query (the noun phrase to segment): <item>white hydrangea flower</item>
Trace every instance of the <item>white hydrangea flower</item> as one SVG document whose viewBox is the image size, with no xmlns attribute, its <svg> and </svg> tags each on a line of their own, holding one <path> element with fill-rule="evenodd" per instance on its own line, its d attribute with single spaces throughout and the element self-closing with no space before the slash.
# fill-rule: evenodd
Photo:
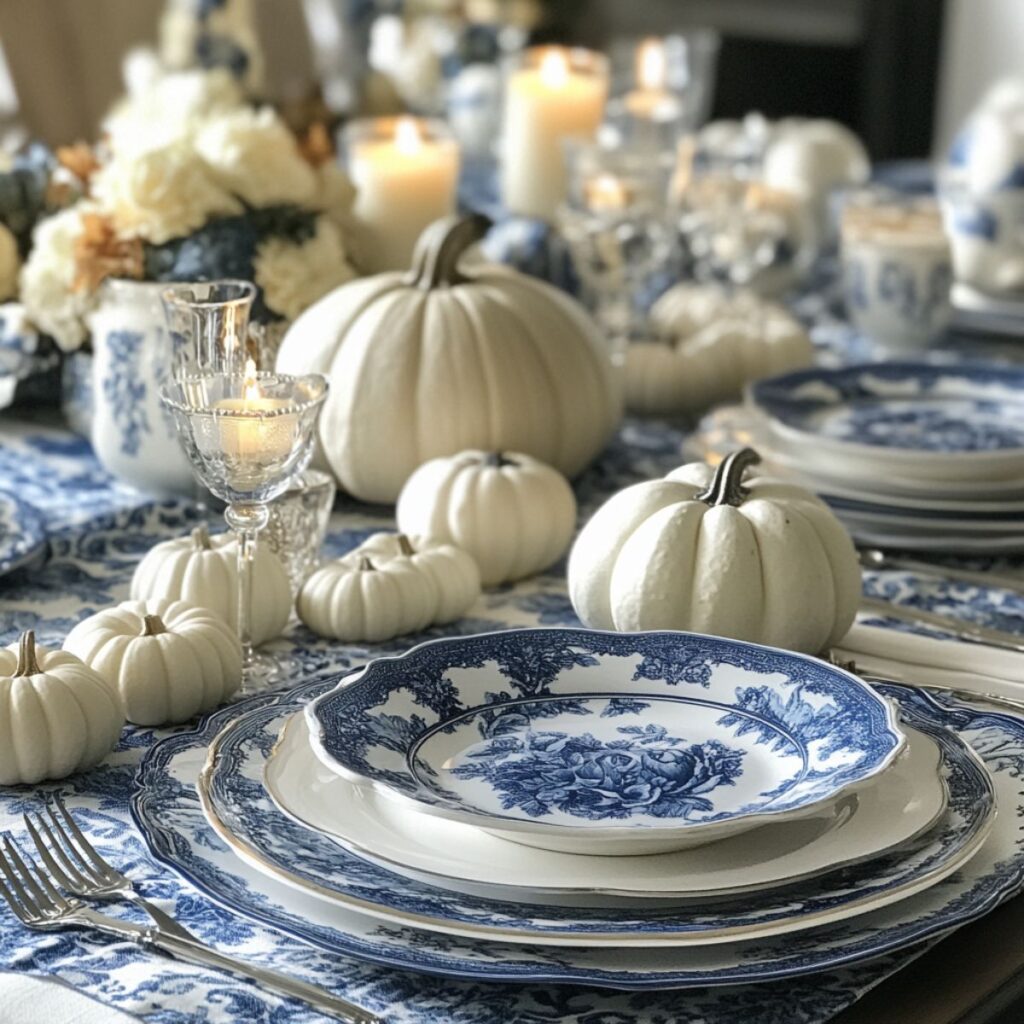
<svg viewBox="0 0 1024 1024">
<path fill-rule="evenodd" d="M 0 223 L 0 302 L 13 298 L 17 295 L 18 287 L 18 278 L 21 264 L 16 237 L 4 224 Z"/>
<path fill-rule="evenodd" d="M 111 150 L 116 154 L 131 150 L 145 150 L 178 141 L 191 140 L 199 129 L 209 118 L 225 114 L 244 105 L 245 97 L 238 83 L 230 73 L 224 69 L 179 71 L 162 74 L 116 105 L 102 125 Z"/>
<path fill-rule="evenodd" d="M 331 290 L 355 277 L 356 273 L 347 258 L 341 234 L 337 226 L 324 215 L 317 218 L 315 235 L 303 244 L 297 244 L 281 239 L 269 239 L 260 246 L 254 262 L 256 283 L 262 288 L 267 307 L 288 319 L 294 319 L 309 306 Z"/>
<path fill-rule="evenodd" d="M 303 157 L 291 132 L 270 107 L 258 109 L 242 108 L 208 120 L 197 135 L 196 146 L 222 187 L 252 206 L 264 206 L 280 203 L 311 204 L 318 193 L 317 174 Z"/>
<path fill-rule="evenodd" d="M 22 269 L 20 280 L 21 299 L 33 324 L 43 332 L 52 336 L 63 350 L 72 351 L 80 347 L 87 335 L 84 318 L 94 305 L 94 295 L 74 291 L 76 268 L 74 255 L 75 243 L 84 230 L 83 216 L 90 208 L 80 203 L 41 221 L 34 230 L 32 250 Z"/>
<path fill-rule="evenodd" d="M 326 162 L 316 169 L 317 186 L 312 205 L 326 214 L 338 223 L 344 223 L 351 212 L 356 193 L 355 188 L 347 174 L 341 166 L 332 162 Z"/>
<path fill-rule="evenodd" d="M 212 216 L 241 213 L 241 205 L 212 176 L 209 168 L 189 143 L 180 141 L 146 150 L 119 153 L 93 177 L 92 188 L 93 196 L 110 215 L 119 233 L 124 236 L 137 236 L 156 244 L 185 235 L 203 226 Z"/>
</svg>

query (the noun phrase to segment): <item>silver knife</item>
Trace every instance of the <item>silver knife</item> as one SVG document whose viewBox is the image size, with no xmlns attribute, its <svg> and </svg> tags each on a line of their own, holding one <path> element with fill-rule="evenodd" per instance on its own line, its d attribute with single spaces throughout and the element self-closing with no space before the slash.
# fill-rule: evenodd
<svg viewBox="0 0 1024 1024">
<path fill-rule="evenodd" d="M 89 908 L 81 907 L 75 913 L 76 923 L 119 938 L 129 940 L 144 948 L 161 951 L 177 959 L 201 966 L 225 971 L 254 981 L 263 988 L 284 996 L 300 999 L 316 1009 L 351 1024 L 383 1024 L 382 1018 L 317 986 L 269 969 L 240 960 L 211 948 L 194 939 L 186 939 L 153 926 L 146 927 L 96 912 Z"/>
<path fill-rule="evenodd" d="M 964 641 L 1024 653 L 1024 637 L 1008 632 L 974 624 L 954 617 L 895 604 L 865 596 L 860 603 L 860 611 L 909 623 L 938 629 L 952 634 Z"/>
<path fill-rule="evenodd" d="M 1002 588 L 1024 593 L 1024 576 L 1019 577 L 993 572 L 985 572 L 938 565 L 915 559 L 890 555 L 879 549 L 857 549 L 862 567 L 877 570 L 887 569 L 912 572 L 917 574 L 967 583 L 979 586 Z"/>
</svg>

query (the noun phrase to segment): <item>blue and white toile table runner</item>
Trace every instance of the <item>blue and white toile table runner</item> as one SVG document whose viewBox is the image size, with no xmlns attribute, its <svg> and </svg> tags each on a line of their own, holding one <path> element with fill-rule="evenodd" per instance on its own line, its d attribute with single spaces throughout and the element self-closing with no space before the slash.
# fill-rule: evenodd
<svg viewBox="0 0 1024 1024">
<path fill-rule="evenodd" d="M 222 950 L 322 983 L 383 1014 L 392 1024 L 508 1024 L 765 1024 L 822 1024 L 908 961 L 912 952 L 890 956 L 859 967 L 775 984 L 691 991 L 617 993 L 598 989 L 480 984 L 416 975 L 329 956 L 223 910 L 150 858 L 127 810 L 136 766 L 146 749 L 170 731 L 128 727 L 116 752 L 95 770 L 51 786 L 0 789 L 0 827 L 21 832 L 20 816 L 45 792 L 60 790 L 99 850 L 138 881 L 146 893 L 206 941 Z M 125 599 L 136 562 L 157 541 L 184 533 L 203 513 L 189 501 L 154 501 L 111 480 L 100 468 L 85 443 L 53 423 L 18 421 L 9 414 L 0 423 L 0 486 L 31 502 L 45 514 L 50 540 L 46 561 L 0 579 L 0 643 L 11 643 L 25 628 L 34 628 L 41 643 L 57 646 L 75 623 L 100 608 Z M 0 968 L 57 978 L 100 1001 L 152 1022 L 315 1022 L 325 1018 L 231 978 L 173 962 L 85 932 L 42 934 L 23 930 L 7 912 L 0 912 Z M 604 456 L 577 483 L 583 517 L 618 487 L 661 474 L 678 464 L 682 435 L 666 426 L 628 424 Z M 563 565 L 552 572 L 487 594 L 454 629 L 465 633 L 522 625 L 578 625 L 565 593 Z M 276 647 L 295 667 L 294 679 L 357 665 L 374 654 L 407 648 L 410 638 L 372 648 L 329 646 L 298 625 Z M 974 616 L 988 604 L 982 588 L 953 587 L 899 576 L 867 581 L 900 599 Z M 334 510 L 327 553 L 340 554 L 375 530 L 392 527 L 390 511 L 349 504 Z M 997 601 L 998 625 L 1024 631 L 1024 600 L 1002 593 Z"/>
</svg>

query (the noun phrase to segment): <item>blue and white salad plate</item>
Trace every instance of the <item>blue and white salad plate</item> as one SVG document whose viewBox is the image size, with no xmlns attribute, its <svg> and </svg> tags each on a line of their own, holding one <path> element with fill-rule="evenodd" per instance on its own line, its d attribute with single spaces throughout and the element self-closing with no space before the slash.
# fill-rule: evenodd
<svg viewBox="0 0 1024 1024">
<path fill-rule="evenodd" d="M 550 905 L 589 906 L 640 906 L 761 892 L 863 861 L 912 838 L 934 825 L 948 806 L 939 747 L 926 736 L 908 728 L 908 751 L 886 772 L 883 785 L 870 786 L 819 815 L 760 827 L 755 840 L 745 834 L 683 851 L 630 858 L 569 854 L 529 848 L 499 839 L 473 826 L 415 812 L 367 787 L 353 784 L 323 766 L 310 747 L 308 721 L 298 712 L 288 719 L 264 768 L 264 787 L 276 806 L 294 820 L 332 839 L 360 858 L 416 881 L 484 898 Z"/>
<path fill-rule="evenodd" d="M 749 393 L 752 403 L 766 415 L 773 435 L 806 451 L 839 454 L 863 468 L 900 467 L 917 478 L 975 480 L 1020 477 L 1024 463 L 1024 369 L 977 363 L 950 365 L 920 362 L 883 362 L 835 368 L 814 367 L 752 384 Z"/>
<path fill-rule="evenodd" d="M 41 512 L 25 501 L 7 492 L 0 492 L 0 577 L 23 566 L 42 554 L 46 547 L 47 539 L 45 520 Z"/>
<path fill-rule="evenodd" d="M 481 827 L 526 845 L 567 852 L 621 855 L 662 852 L 712 842 L 767 823 L 812 814 L 869 782 L 891 765 L 906 745 L 893 708 L 857 677 L 817 659 L 729 639 L 676 632 L 631 634 L 553 628 L 514 630 L 429 641 L 400 656 L 372 661 L 358 679 L 313 702 L 307 710 L 312 745 L 326 765 L 356 784 L 369 785 L 417 810 Z"/>
<path fill-rule="evenodd" d="M 267 877 L 235 856 L 204 819 L 195 788 L 210 743 L 225 726 L 245 712 L 273 708 L 288 716 L 335 684 L 330 680 L 301 685 L 287 692 L 257 696 L 228 707 L 207 718 L 196 731 L 178 733 L 154 745 L 142 758 L 132 802 L 133 816 L 153 855 L 224 907 L 282 931 L 332 955 L 349 955 L 404 969 L 466 979 L 582 983 L 628 989 L 700 987 L 782 979 L 853 964 L 914 945 L 977 918 L 1024 889 L 1024 816 L 1002 814 L 979 852 L 962 869 L 922 893 L 875 912 L 834 925 L 776 939 L 680 949 L 542 947 L 477 941 L 391 925 L 319 900 Z M 1024 721 L 1004 714 L 985 712 L 953 700 L 947 708 L 921 692 L 893 685 L 881 691 L 900 702 L 903 719 L 914 728 L 955 728 L 983 759 L 995 783 L 998 801 L 1008 808 L 1020 805 L 1024 783 Z M 298 848 L 311 841 L 309 832 L 282 815 L 268 822 L 288 845 Z M 370 891 L 386 876 L 369 864 L 363 868 L 363 886 Z M 251 796 L 273 810 L 258 780 L 252 779 Z M 275 741 L 267 734 L 267 755 Z"/>
</svg>

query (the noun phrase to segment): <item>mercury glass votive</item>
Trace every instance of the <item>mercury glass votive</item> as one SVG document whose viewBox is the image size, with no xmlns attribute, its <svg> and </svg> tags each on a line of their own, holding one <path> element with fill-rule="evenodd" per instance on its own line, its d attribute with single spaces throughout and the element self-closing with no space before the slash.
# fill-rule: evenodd
<svg viewBox="0 0 1024 1024">
<path fill-rule="evenodd" d="M 184 375 L 163 386 L 160 398 L 173 415 L 178 434 L 196 476 L 215 496 L 226 502 L 225 521 L 238 535 L 238 633 L 243 649 L 246 684 L 261 680 L 273 674 L 271 665 L 254 657 L 251 636 L 251 569 L 257 535 L 267 525 L 270 515 L 267 503 L 285 492 L 295 476 L 304 470 L 312 457 L 316 421 L 327 393 L 327 381 L 322 375 L 295 376 L 256 371 L 251 360 L 244 373 Z"/>
<path fill-rule="evenodd" d="M 320 555 L 336 493 L 335 481 L 331 475 L 318 469 L 309 469 L 293 479 L 288 489 L 271 503 L 269 523 L 263 532 L 262 540 L 279 558 L 286 569 L 294 598 L 304 582 L 319 565 Z"/>
</svg>

